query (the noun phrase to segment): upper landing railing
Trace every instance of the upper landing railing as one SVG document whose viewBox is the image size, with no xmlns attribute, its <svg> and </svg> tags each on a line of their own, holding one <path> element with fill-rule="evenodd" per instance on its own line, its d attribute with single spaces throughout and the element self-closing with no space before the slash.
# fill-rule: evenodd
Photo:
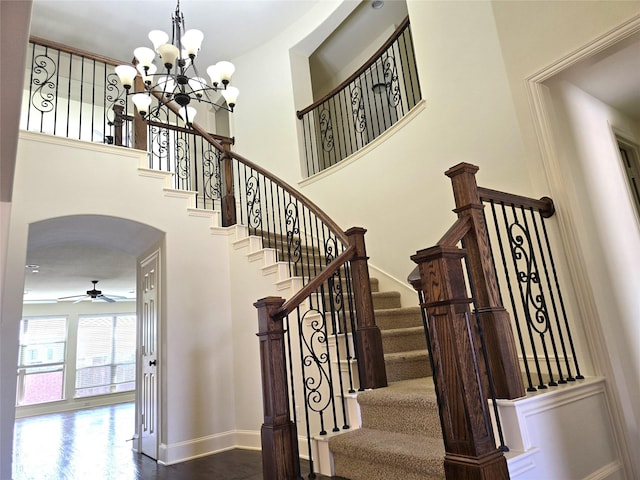
<svg viewBox="0 0 640 480">
<path fill-rule="evenodd" d="M 419 295 L 430 353 L 434 368 L 434 376 L 446 449 L 445 470 L 447 478 L 509 478 L 505 460 L 500 450 L 506 449 L 500 437 L 501 449 L 496 448 L 488 398 L 514 399 L 526 395 L 522 371 L 527 380 L 527 391 L 545 389 L 582 378 L 578 364 L 545 222 L 554 212 L 553 202 L 548 197 L 538 200 L 479 187 L 474 177 L 479 167 L 462 163 L 446 171 L 452 182 L 458 219 L 435 246 L 417 252 L 412 259 L 419 265 L 409 278 Z M 511 313 L 504 308 L 501 286 L 508 291 Z M 498 414 L 494 411 L 498 433 L 502 438 Z"/>
<path fill-rule="evenodd" d="M 366 63 L 332 91 L 319 100 L 297 113 L 298 118 L 302 121 L 302 126 L 307 175 L 311 176 L 343 160 L 368 144 L 396 123 L 410 111 L 421 98 L 421 94 L 415 59 L 410 25 L 408 16 L 387 41 Z"/>
<path fill-rule="evenodd" d="M 265 479 L 280 480 L 298 479 L 300 475 L 298 432 L 306 439 L 304 454 L 309 458 L 309 475 L 314 475 L 315 465 L 311 437 L 350 428 L 345 403 L 348 393 L 360 389 L 387 386 L 380 331 L 375 324 L 363 228 L 354 228 L 344 231 L 316 205 L 296 190 L 258 165 L 231 151 L 232 139 L 212 135 L 195 122 L 190 128 L 181 126 L 177 119 L 177 105 L 169 103 L 167 116 L 157 121 L 145 122 L 126 101 L 113 69 L 117 62 L 33 38 L 29 52 L 31 61 L 24 88 L 22 128 L 89 141 L 132 147 L 148 151 L 148 167 L 173 172 L 174 188 L 196 192 L 197 207 L 220 210 L 223 226 L 242 225 L 284 268 L 290 276 L 300 279 L 303 287 L 289 299 L 269 297 L 257 301 L 264 409 L 262 433 L 263 475 Z"/>
</svg>

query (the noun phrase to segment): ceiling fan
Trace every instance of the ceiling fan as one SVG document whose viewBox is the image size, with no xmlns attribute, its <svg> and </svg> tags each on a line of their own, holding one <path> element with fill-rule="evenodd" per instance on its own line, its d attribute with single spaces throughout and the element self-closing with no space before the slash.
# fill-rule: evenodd
<svg viewBox="0 0 640 480">
<path fill-rule="evenodd" d="M 92 280 L 93 287 L 91 290 L 87 290 L 85 295 L 78 295 L 63 297 L 58 298 L 58 300 L 67 300 L 75 298 L 79 298 L 73 303 L 77 303 L 87 299 L 98 299 L 106 301 L 112 303 L 116 301 L 116 299 L 125 298 L 125 297 L 113 295 L 109 296 L 104 295 L 101 290 L 97 290 L 96 287 L 99 280 Z"/>
</svg>

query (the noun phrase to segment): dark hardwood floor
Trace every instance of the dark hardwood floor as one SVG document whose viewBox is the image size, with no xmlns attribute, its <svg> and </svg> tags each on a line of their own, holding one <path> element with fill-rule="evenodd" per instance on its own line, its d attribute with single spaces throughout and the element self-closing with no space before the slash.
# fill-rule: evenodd
<svg viewBox="0 0 640 480">
<path fill-rule="evenodd" d="M 131 441 L 134 431 L 134 404 L 119 405 L 19 419 L 15 422 L 13 480 L 240 480 L 262 480 L 261 452 L 236 449 L 169 466 L 159 465 L 148 457 L 131 452 Z M 306 479 L 309 467 L 303 461 L 303 473 Z M 318 474 L 317 479 L 329 479 Z"/>
</svg>

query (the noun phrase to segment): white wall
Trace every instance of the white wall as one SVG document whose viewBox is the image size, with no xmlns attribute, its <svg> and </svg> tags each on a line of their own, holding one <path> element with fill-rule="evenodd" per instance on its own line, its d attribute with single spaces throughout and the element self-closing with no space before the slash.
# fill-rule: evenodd
<svg viewBox="0 0 640 480">
<path fill-rule="evenodd" d="M 231 324 L 231 311 L 229 302 L 227 240 L 210 235 L 210 219 L 187 214 L 189 202 L 183 198 L 163 195 L 163 179 L 138 175 L 137 165 L 147 156 L 141 152 L 22 132 L 20 138 L 6 271 L 12 282 L 6 282 L 2 307 L 2 414 L 13 418 L 18 325 L 21 315 L 28 227 L 33 222 L 65 215 L 97 214 L 131 220 L 154 227 L 165 233 L 165 287 L 161 368 L 164 385 L 162 397 L 161 460 L 169 463 L 189 456 L 211 452 L 212 439 L 227 441 L 223 447 L 233 446 L 234 413 L 233 380 L 233 346 L 228 340 Z M 2 445 L 3 464 L 11 454 L 10 446 Z M 12 425 L 3 423 L 2 430 L 10 436 Z M 90 198 L 91 202 L 79 201 Z"/>
<path fill-rule="evenodd" d="M 573 224 L 578 234 L 578 248 L 584 256 L 592 293 L 599 319 L 600 333 L 604 339 L 613 376 L 612 380 L 617 389 L 627 429 L 627 438 L 632 452 L 640 447 L 640 350 L 637 343 L 640 338 L 640 325 L 637 321 L 640 304 L 638 293 L 640 289 L 640 275 L 636 267 L 640 262 L 640 227 L 619 154 L 614 132 L 636 143 L 640 143 L 640 123 L 629 118 L 569 83 L 560 80 L 547 83 L 554 106 L 555 136 L 558 168 L 565 180 L 573 214 Z"/>
</svg>

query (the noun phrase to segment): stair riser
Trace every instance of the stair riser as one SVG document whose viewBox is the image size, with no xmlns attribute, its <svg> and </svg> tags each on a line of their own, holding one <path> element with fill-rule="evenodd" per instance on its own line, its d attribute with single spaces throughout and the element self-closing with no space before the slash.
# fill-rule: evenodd
<svg viewBox="0 0 640 480">
<path fill-rule="evenodd" d="M 442 437 L 437 406 L 434 401 L 432 405 L 401 406 L 379 405 L 360 405 L 362 421 L 362 427 L 399 433 L 432 437 Z M 393 412 L 392 416 L 388 412 Z"/>
<path fill-rule="evenodd" d="M 386 362 L 387 382 L 391 382 L 424 377 L 432 375 L 431 368 L 428 359 L 426 360 L 420 360 L 396 362 Z"/>
<path fill-rule="evenodd" d="M 380 310 L 375 312 L 376 323 L 380 329 L 394 329 L 412 327 L 422 326 L 422 320 L 421 315 L 418 309 L 403 309 L 402 312 Z"/>
<path fill-rule="evenodd" d="M 383 351 L 386 353 L 392 353 L 416 350 L 426 350 L 426 340 L 422 328 L 420 330 L 409 334 L 397 335 L 386 335 L 384 330 L 382 331 Z"/>
<path fill-rule="evenodd" d="M 379 463 L 371 461 L 371 459 L 366 460 L 348 457 L 343 455 L 334 453 L 334 458 L 335 472 L 337 476 L 344 476 L 350 480 L 443 480 L 442 475 L 432 475 L 421 472 L 412 472 L 387 463 Z"/>
</svg>

